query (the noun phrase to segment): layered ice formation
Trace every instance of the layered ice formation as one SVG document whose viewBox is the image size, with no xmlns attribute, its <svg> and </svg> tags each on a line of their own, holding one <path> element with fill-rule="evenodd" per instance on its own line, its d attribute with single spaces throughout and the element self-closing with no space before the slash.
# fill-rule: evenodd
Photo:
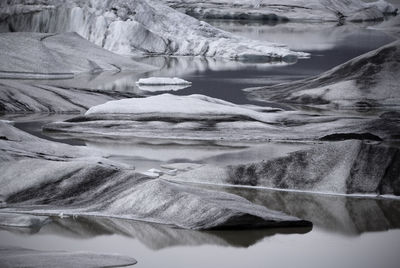
<svg viewBox="0 0 400 268">
<path fill-rule="evenodd" d="M 382 139 L 396 139 L 400 127 L 398 114 L 387 113 L 381 116 L 377 115 L 368 117 L 349 114 L 325 114 L 295 111 L 284 111 L 268 107 L 249 105 L 239 105 L 202 95 L 178 96 L 166 94 L 141 98 L 135 98 L 112 101 L 90 108 L 84 116 L 79 116 L 63 122 L 55 122 L 44 126 L 44 130 L 58 133 L 65 135 L 78 136 L 82 139 L 139 139 L 144 138 L 178 140 L 241 141 L 292 140 L 314 140 L 338 133 L 351 134 L 369 133 Z"/>
<path fill-rule="evenodd" d="M 398 109 L 400 101 L 399 79 L 400 71 L 400 41 L 394 42 L 362 55 L 317 76 L 298 81 L 266 87 L 246 89 L 253 98 L 264 100 L 281 102 L 311 106 L 316 106 L 321 108 L 348 109 L 368 109 L 372 107 L 378 107 L 388 109 Z"/>
<path fill-rule="evenodd" d="M 209 165 L 205 165 L 181 172 L 175 176 L 165 174 L 161 177 L 170 180 L 192 182 L 249 186 L 254 186 L 270 188 L 336 194 L 361 194 L 384 195 L 400 195 L 400 175 L 398 167 L 400 166 L 399 149 L 391 146 L 374 144 L 363 141 L 350 140 L 344 141 L 323 143 L 314 145 L 310 148 L 289 153 L 287 156 L 279 157 L 258 162 L 230 165 L 223 167 L 213 167 Z"/>
<path fill-rule="evenodd" d="M 136 96 L 135 92 L 121 92 L 113 90 L 100 90 L 90 87 L 90 83 L 80 77 L 85 77 L 93 82 L 97 80 L 109 80 L 113 77 L 123 73 L 128 72 L 133 75 L 156 69 L 156 67 L 139 63 L 129 58 L 118 55 L 93 44 L 75 33 L 50 34 L 36 33 L 16 33 L 0 33 L 0 79 L 0 112 L 84 112 L 90 107 L 110 100 Z"/>
<path fill-rule="evenodd" d="M 335 22 L 354 21 L 383 20 L 384 16 L 388 14 L 397 14 L 397 8 L 383 0 L 367 3 L 361 0 L 258 0 L 203 0 L 199 1 L 193 0 L 163 0 L 165 3 L 174 8 L 197 18 L 206 19 L 223 19 L 246 20 L 259 20 L 275 22 L 284 21 L 331 21 Z"/>
<path fill-rule="evenodd" d="M 81 113 L 87 111 L 90 107 L 101 104 L 108 101 L 118 99 L 137 96 L 134 92 L 123 92 L 108 90 L 102 90 L 79 88 L 69 86 L 55 85 L 48 84 L 43 81 L 35 81 L 31 82 L 19 80 L 19 81 L 8 79 L 0 79 L 0 112 L 17 113 L 37 112 L 50 113 L 58 112 Z"/>
<path fill-rule="evenodd" d="M 1 3 L 0 15 L 3 19 L 0 25 L 1 31 L 27 31 L 52 33 L 58 32 L 74 31 L 92 42 L 109 50 L 122 54 L 131 54 L 196 55 L 231 58 L 241 60 L 261 60 L 265 61 L 278 60 L 291 60 L 297 57 L 307 57 L 306 53 L 293 52 L 281 45 L 265 42 L 249 40 L 215 28 L 206 23 L 181 13 L 157 1 L 149 0 L 136 0 L 128 1 L 122 0 L 102 1 L 98 0 L 89 2 L 76 0 L 67 2 L 58 0 L 32 1 L 26 3 L 16 0 Z"/>
<path fill-rule="evenodd" d="M 50 34 L 36 33 L 0 33 L 0 62 L 2 62 L 0 69 L 0 78 L 70 78 L 79 73 L 97 73 L 105 71 L 119 72 L 123 71 L 132 70 L 144 72 L 153 68 L 147 65 L 138 63 L 128 58 L 113 53 L 95 45 L 75 33 Z"/>
<path fill-rule="evenodd" d="M 109 161 L 98 153 L 88 151 L 89 149 L 46 141 L 21 131 L 6 123 L 0 122 L 1 138 L 0 167 L 2 171 L 0 178 L 0 195 L 2 199 L 2 207 L 8 211 L 29 211 L 29 213 L 45 215 L 95 215 L 117 217 L 171 225 L 189 229 L 241 228 L 291 226 L 309 226 L 310 223 L 264 207 L 255 205 L 235 195 L 192 187 L 162 180 L 150 178 L 132 171 L 131 167 Z"/>
</svg>

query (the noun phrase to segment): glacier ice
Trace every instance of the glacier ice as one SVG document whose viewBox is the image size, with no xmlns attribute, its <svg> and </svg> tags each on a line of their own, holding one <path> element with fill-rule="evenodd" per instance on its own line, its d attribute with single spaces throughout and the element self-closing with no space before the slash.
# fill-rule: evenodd
<svg viewBox="0 0 400 268">
<path fill-rule="evenodd" d="M 124 70 L 133 70 L 143 72 L 156 68 L 144 64 L 138 63 L 128 58 L 113 53 L 91 43 L 75 33 L 50 34 L 36 33 L 0 33 L 0 60 L 2 63 L 0 73 L 0 78 L 72 78 L 75 74 L 82 73 L 97 73 L 105 71 L 120 72 Z"/>
<path fill-rule="evenodd" d="M 369 109 L 374 108 L 397 109 L 400 102 L 400 92 L 398 89 L 398 77 L 400 74 L 400 41 L 396 41 L 355 58 L 317 76 L 298 81 L 266 87 L 246 89 L 251 97 L 257 99 L 282 102 L 322 108 L 337 109 Z"/>
<path fill-rule="evenodd" d="M 165 3 L 174 8 L 197 18 L 206 19 L 223 19 L 246 20 L 258 20 L 274 22 L 287 21 L 331 21 L 335 22 L 352 21 L 382 20 L 386 14 L 396 14 L 397 10 L 394 6 L 383 0 L 367 3 L 361 0 L 261 0 L 257 1 L 249 0 L 203 0 L 199 1 L 193 0 L 163 0 Z"/>
<path fill-rule="evenodd" d="M 132 76 L 140 74 L 157 68 L 151 65 L 139 63 L 129 58 L 118 55 L 95 45 L 75 33 L 50 34 L 38 33 L 21 33 L 0 33 L 0 62 L 2 62 L 0 70 L 0 112 L 84 112 L 90 107 L 110 100 L 135 96 L 135 92 L 121 92 L 113 90 L 99 90 L 98 85 L 126 73 Z M 91 85 L 98 83 L 95 87 Z"/>
<path fill-rule="evenodd" d="M 3 139 L 0 139 L 1 153 L 0 195 L 4 198 L 3 208 L 7 208 L 7 211 L 27 211 L 34 214 L 49 215 L 93 215 L 117 217 L 177 226 L 183 228 L 192 229 L 240 228 L 291 226 L 309 226 L 310 223 L 264 207 L 255 205 L 238 196 L 179 184 L 159 179 L 153 179 L 135 172 L 125 165 L 119 164 L 102 157 L 101 152 L 92 152 L 87 148 L 81 148 L 40 139 L 15 128 L 12 125 L 0 122 Z"/>
<path fill-rule="evenodd" d="M 102 138 L 124 140 L 150 138 L 154 139 L 200 141 L 256 141 L 279 140 L 312 140 L 319 139 L 332 134 L 343 133 L 370 133 L 385 140 L 396 139 L 396 134 L 400 127 L 397 122 L 398 115 L 378 115 L 367 117 L 351 114 L 322 114 L 309 111 L 278 111 L 267 107 L 250 105 L 239 105 L 202 95 L 176 96 L 168 93 L 144 98 L 134 98 L 112 101 L 90 108 L 84 116 L 79 116 L 63 122 L 56 122 L 45 125 L 43 129 L 56 135 L 78 136 L 82 139 L 90 140 Z"/>
<path fill-rule="evenodd" d="M 262 187 L 270 188 L 336 194 L 362 194 L 385 195 L 400 195 L 400 176 L 396 167 L 400 165 L 399 148 L 383 145 L 373 144 L 362 141 L 350 140 L 311 145 L 313 147 L 292 152 L 285 156 L 254 162 L 230 165 L 223 167 L 216 167 L 205 165 L 186 171 L 181 171 L 175 176 L 163 175 L 162 178 L 174 181 L 178 181 Z"/>
<path fill-rule="evenodd" d="M 290 60 L 297 57 L 307 57 L 308 53 L 294 52 L 279 44 L 249 40 L 215 28 L 208 24 L 186 15 L 166 6 L 158 1 L 148 0 L 132 0 L 92 1 L 88 2 L 75 0 L 66 2 L 58 0 L 48 1 L 32 0 L 29 4 L 16 0 L 4 2 L 0 8 L 0 16 L 4 18 L 0 26 L 3 31 L 21 31 L 53 33 L 58 32 L 75 31 L 95 44 L 115 52 L 122 54 L 181 55 L 181 56 L 198 55 L 228 58 L 240 60 L 261 60 L 265 61 L 278 60 Z"/>
</svg>

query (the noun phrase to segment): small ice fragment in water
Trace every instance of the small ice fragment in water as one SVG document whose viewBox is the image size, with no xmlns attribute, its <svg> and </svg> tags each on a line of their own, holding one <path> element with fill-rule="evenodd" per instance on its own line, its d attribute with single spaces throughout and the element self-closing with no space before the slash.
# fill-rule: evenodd
<svg viewBox="0 0 400 268">
<path fill-rule="evenodd" d="M 166 77 L 151 77 L 149 78 L 143 78 L 139 79 L 136 83 L 139 85 L 191 85 L 192 83 L 188 81 L 176 77 L 172 78 Z"/>
</svg>

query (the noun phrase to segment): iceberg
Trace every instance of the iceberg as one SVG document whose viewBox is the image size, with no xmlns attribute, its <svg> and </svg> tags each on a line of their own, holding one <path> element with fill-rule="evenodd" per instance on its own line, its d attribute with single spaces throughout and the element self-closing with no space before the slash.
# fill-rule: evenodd
<svg viewBox="0 0 400 268">
<path fill-rule="evenodd" d="M 4 18 L 0 24 L 0 29 L 7 31 L 43 32 L 50 33 L 72 31 L 76 32 L 95 44 L 117 53 L 135 55 L 141 54 L 154 55 L 206 56 L 211 57 L 218 57 L 249 61 L 256 60 L 260 61 L 289 60 L 299 57 L 308 57 L 308 53 L 294 52 L 282 45 L 246 39 L 218 29 L 206 23 L 181 13 L 157 1 L 149 0 L 136 0 L 128 1 L 122 0 L 102 1 L 98 0 L 89 2 L 76 0 L 67 2 L 59 0 L 47 1 L 36 0 L 26 3 L 16 0 L 4 2 L 0 8 L 0 17 Z"/>
<path fill-rule="evenodd" d="M 136 83 L 137 84 L 139 89 L 143 91 L 155 92 L 164 91 L 176 91 L 184 89 L 190 86 L 192 83 L 183 79 L 175 77 L 172 78 L 168 77 L 150 77 L 148 78 L 143 78 L 139 79 Z"/>
<path fill-rule="evenodd" d="M 399 149 L 383 144 L 374 144 L 367 141 L 347 140 L 313 145 L 309 148 L 291 152 L 286 156 L 278 157 L 257 162 L 229 165 L 222 167 L 216 167 L 205 165 L 188 170 L 181 171 L 175 176 L 164 174 L 160 177 L 168 180 L 190 182 L 269 188 L 331 194 L 389 195 L 400 196 L 400 176 L 397 168 L 400 164 Z"/>
<path fill-rule="evenodd" d="M 270 229 L 209 231 L 211 232 L 172 228 L 167 225 L 154 224 L 123 219 L 104 217 L 76 216 L 63 219 L 52 217 L 50 221 L 39 229 L 32 230 L 26 234 L 35 235 L 52 235 L 63 236 L 76 239 L 83 241 L 103 236 L 117 235 L 131 240 L 136 239 L 147 248 L 154 250 L 159 250 L 179 246 L 194 246 L 211 245 L 219 247 L 229 247 L 246 248 L 255 244 L 276 234 L 303 234 L 312 231 L 310 227 L 283 229 Z M 5 229 L 18 235 L 22 232 L 21 228 L 14 228 L 10 227 Z"/>
<path fill-rule="evenodd" d="M 309 222 L 275 211 L 251 203 L 245 199 L 238 196 L 216 191 L 208 190 L 152 178 L 135 172 L 129 166 L 117 163 L 103 157 L 100 152 L 93 152 L 86 148 L 67 145 L 40 139 L 15 128 L 11 125 L 0 122 L 1 137 L 0 168 L 2 172 L 0 176 L 0 194 L 3 199 L 2 209 L 7 209 L 7 212 L 26 212 L 33 214 L 63 216 L 83 215 L 106 216 L 171 225 L 186 229 L 219 229 L 269 227 L 310 226 Z"/>
<path fill-rule="evenodd" d="M 317 76 L 298 81 L 270 86 L 265 87 L 245 89 L 252 99 L 273 101 L 331 109 L 347 109 L 366 110 L 375 108 L 382 109 L 397 110 L 400 102 L 400 92 L 398 89 L 398 78 L 400 74 L 400 65 L 398 64 L 400 57 L 400 41 L 396 41 L 355 58 L 351 60 Z"/>
<path fill-rule="evenodd" d="M 189 85 L 192 83 L 190 82 L 176 77 L 172 78 L 166 77 L 151 77 L 149 78 L 142 78 L 137 81 L 137 84 L 142 85 Z"/>
<path fill-rule="evenodd" d="M 383 0 L 367 3 L 361 0 L 258 0 L 203 0 L 199 1 L 191 0 L 162 0 L 168 5 L 184 13 L 200 19 L 260 20 L 272 22 L 299 21 L 306 21 L 310 22 L 321 21 L 330 21 L 334 22 L 355 21 L 383 20 L 384 16 L 390 14 L 396 14 L 397 10 L 394 6 Z"/>
<path fill-rule="evenodd" d="M 124 140 L 151 139 L 198 141 L 230 142 L 247 141 L 292 140 L 303 141 L 317 140 L 332 134 L 343 133 L 347 134 L 356 133 L 370 133 L 384 140 L 397 139 L 396 134 L 400 128 L 397 122 L 398 114 L 385 114 L 367 117 L 353 114 L 323 114 L 310 111 L 284 111 L 262 106 L 248 105 L 239 105 L 218 99 L 201 95 L 177 96 L 169 94 L 162 94 L 143 98 L 134 98 L 111 101 L 91 108 L 82 116 L 78 116 L 62 122 L 56 122 L 45 125 L 43 129 L 53 135 L 77 136 L 81 139 L 87 140 L 110 139 Z"/>
</svg>

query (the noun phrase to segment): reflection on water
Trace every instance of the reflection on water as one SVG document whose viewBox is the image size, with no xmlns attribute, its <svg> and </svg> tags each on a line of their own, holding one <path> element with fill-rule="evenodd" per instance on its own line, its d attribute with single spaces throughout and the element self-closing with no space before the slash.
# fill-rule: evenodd
<svg viewBox="0 0 400 268">
<path fill-rule="evenodd" d="M 85 74 L 77 76 L 73 79 L 23 81 L 27 83 L 48 84 L 64 87 L 83 88 L 93 90 L 109 90 L 130 93 L 130 97 L 137 95 L 151 95 L 166 91 L 179 95 L 202 94 L 240 104 L 249 103 L 264 105 L 266 104 L 248 100 L 241 89 L 251 87 L 287 82 L 318 74 L 375 48 L 390 42 L 394 39 L 379 31 L 366 29 L 368 25 L 354 24 L 348 24 L 339 26 L 331 24 L 309 24 L 289 23 L 273 26 L 256 23 L 248 23 L 244 25 L 234 21 L 209 21 L 217 26 L 226 30 L 255 39 L 266 40 L 287 44 L 294 49 L 306 51 L 311 53 L 311 59 L 302 59 L 297 62 L 287 63 L 272 63 L 244 62 L 218 58 L 190 57 L 167 57 L 163 56 L 136 58 L 140 62 L 152 65 L 159 69 L 142 74 L 126 72 L 114 73 L 105 72 L 93 75 Z M 138 79 L 151 76 L 179 77 L 192 82 L 192 86 L 184 88 L 167 88 L 163 91 L 151 89 L 141 90 L 135 83 Z M 268 104 L 269 105 L 282 107 L 277 104 Z"/>
<path fill-rule="evenodd" d="M 22 246 L 41 249 L 74 250 L 87 250 L 97 252 L 119 253 L 136 258 L 139 262 L 137 267 L 162 267 L 171 264 L 175 267 L 202 267 L 206 266 L 241 267 L 246 264 L 252 267 L 265 267 L 265 265 L 276 267 L 335 267 L 339 258 L 342 267 L 373 267 L 377 264 L 381 267 L 393 268 L 397 267 L 400 232 L 400 205 L 398 200 L 384 200 L 308 194 L 254 189 L 218 188 L 218 189 L 239 194 L 254 202 L 278 209 L 312 220 L 315 224 L 312 230 L 305 228 L 235 231 L 196 231 L 173 228 L 165 225 L 151 224 L 127 220 L 91 217 L 63 218 L 55 217 L 39 228 L 0 228 L 0 245 Z"/>
<path fill-rule="evenodd" d="M 256 189 L 227 187 L 223 190 L 242 196 L 255 203 L 263 205 L 275 210 L 279 210 L 304 219 L 312 221 L 314 225 L 327 231 L 338 233 L 356 235 L 367 232 L 383 231 L 400 228 L 400 200 L 386 199 L 380 199 L 361 197 L 352 197 L 314 194 L 297 192 L 274 191 L 261 189 Z"/>
<path fill-rule="evenodd" d="M 64 218 L 52 217 L 48 223 L 39 228 L 36 226 L 32 228 L 23 228 L 1 227 L 0 228 L 19 235 L 46 235 L 48 234 L 77 239 L 89 239 L 98 236 L 105 236 L 118 235 L 136 239 L 148 248 L 154 250 L 159 250 L 165 248 L 179 246 L 194 246 L 209 245 L 237 247 L 248 247 L 255 244 L 265 238 L 278 234 L 302 234 L 310 231 L 312 227 L 294 228 L 259 229 L 243 231 L 196 231 L 176 228 L 165 225 L 147 223 L 121 219 L 112 218 L 90 217 L 81 216 L 74 218 Z"/>
</svg>

